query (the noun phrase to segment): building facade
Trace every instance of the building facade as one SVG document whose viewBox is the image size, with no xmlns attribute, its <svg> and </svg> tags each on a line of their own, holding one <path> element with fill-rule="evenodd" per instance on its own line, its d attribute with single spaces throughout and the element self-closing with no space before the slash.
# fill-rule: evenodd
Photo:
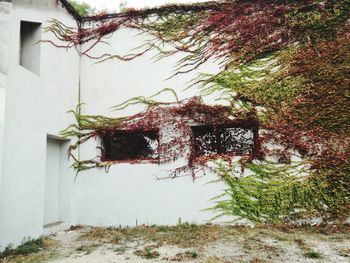
<svg viewBox="0 0 350 263">
<path fill-rule="evenodd" d="M 136 224 L 175 224 L 181 222 L 206 223 L 214 214 L 203 210 L 210 207 L 209 199 L 218 194 L 223 186 L 219 184 L 206 184 L 216 178 L 210 173 L 195 180 L 190 175 L 175 179 L 159 180 L 159 176 L 166 175 L 168 171 L 179 165 L 180 160 L 163 164 L 148 162 L 131 163 L 127 162 L 120 162 L 111 166 L 108 172 L 103 169 L 96 168 L 76 174 L 67 153 L 72 142 L 61 135 L 62 131 L 75 121 L 74 116 L 66 112 L 75 109 L 79 101 L 83 103 L 82 110 L 86 115 L 99 115 L 114 117 L 119 114 L 111 110 L 111 107 L 133 97 L 142 95 L 148 97 L 164 88 L 171 88 L 178 91 L 179 100 L 185 100 L 197 95 L 195 90 L 184 90 L 188 82 L 195 76 L 196 72 L 165 80 L 170 76 L 179 57 L 171 57 L 151 64 L 151 58 L 156 54 L 151 52 L 130 62 L 112 60 L 97 64 L 89 58 L 80 56 L 78 50 L 59 48 L 41 41 L 56 41 L 55 36 L 44 31 L 53 18 L 71 27 L 77 27 L 77 17 L 66 1 L 42 0 L 1 0 L 0 5 L 0 245 L 1 251 L 10 244 L 18 245 L 26 238 L 36 238 L 42 235 L 44 226 L 52 223 L 63 222 L 73 225 L 82 224 L 97 226 L 132 226 Z M 123 29 L 115 33 L 108 39 L 109 45 L 100 44 L 93 50 L 96 54 L 113 53 L 123 54 L 142 43 L 145 36 L 139 36 L 135 30 Z M 91 159 L 98 155 L 101 138 L 93 138 L 79 148 L 80 159 Z M 216 73 L 219 67 L 213 63 L 208 63 L 198 70 Z M 141 108 L 137 107 L 123 111 L 123 115 L 137 113 Z M 171 93 L 160 94 L 159 100 L 172 100 Z"/>
</svg>

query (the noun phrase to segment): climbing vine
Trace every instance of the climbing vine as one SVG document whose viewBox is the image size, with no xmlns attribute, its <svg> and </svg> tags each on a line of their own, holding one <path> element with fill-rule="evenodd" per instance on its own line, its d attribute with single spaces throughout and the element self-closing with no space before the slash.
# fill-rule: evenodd
<svg viewBox="0 0 350 263">
<path fill-rule="evenodd" d="M 252 175 L 244 177 L 232 176 L 234 172 L 221 164 L 217 167 L 221 176 L 218 181 L 224 182 L 227 187 L 224 192 L 213 199 L 216 203 L 210 210 L 217 212 L 217 217 L 231 215 L 236 220 L 247 219 L 252 222 L 263 223 L 278 223 L 282 222 L 291 223 L 295 222 L 301 219 L 321 218 L 326 221 L 340 223 L 348 219 L 349 214 L 350 190 L 349 192 L 350 182 L 349 178 L 350 166 L 347 164 L 342 164 L 332 169 L 328 168 L 320 170 L 310 171 L 304 162 L 300 162 L 287 165 L 283 165 L 273 162 L 266 161 L 258 164 L 254 163 L 246 164 L 252 173 Z M 305 176 L 299 176 L 304 173 L 309 175 Z M 302 224 L 306 221 L 298 221 Z"/>
<path fill-rule="evenodd" d="M 191 85 L 200 88 L 203 95 L 219 92 L 231 101 L 231 107 L 208 107 L 198 103 L 191 105 L 195 100 L 183 107 L 168 107 L 182 116 L 198 117 L 196 112 L 206 108 L 208 113 L 200 116 L 218 116 L 218 110 L 233 114 L 245 112 L 237 118 L 256 122 L 262 131 L 259 135 L 259 155 L 243 159 L 239 165 L 250 170 L 252 175 L 245 177 L 236 175 L 231 169 L 235 164 L 218 166 L 217 170 L 228 189 L 221 197 L 228 196 L 227 200 L 217 200 L 217 205 L 213 209 L 219 213 L 235 215 L 256 222 L 279 222 L 314 216 L 319 216 L 326 220 L 344 220 L 350 213 L 349 191 L 350 173 L 350 26 L 349 22 L 350 0 L 252 1 L 230 0 L 188 5 L 168 5 L 158 8 L 142 10 L 128 10 L 122 14 L 114 15 L 103 14 L 85 18 L 82 27 L 76 29 L 67 27 L 58 21 L 53 20 L 47 30 L 56 35 L 60 42 L 47 41 L 59 47 L 70 48 L 82 45 L 81 55 L 87 56 L 100 62 L 112 59 L 127 61 L 134 59 L 152 50 L 158 50 L 157 60 L 179 53 L 183 54 L 174 69 L 173 77 L 193 71 L 206 62 L 216 60 L 221 66 L 221 72 L 215 75 L 201 74 Z M 112 129 L 141 127 L 153 124 L 148 120 L 164 117 L 155 110 L 161 108 L 162 104 L 145 98 L 137 98 L 119 106 L 142 102 L 149 106 L 145 113 L 144 123 L 132 122 L 135 116 L 119 119 L 111 119 L 100 116 L 87 116 L 76 114 L 78 126 L 74 125 L 64 132 L 66 136 L 76 135 L 79 139 L 72 149 L 76 148 L 87 139 Z M 91 55 L 91 50 L 107 36 L 123 27 L 133 28 L 145 33 L 149 37 L 136 53 L 129 54 L 109 54 Z M 232 118 L 225 114 L 226 119 L 199 120 L 199 122 L 225 122 Z M 77 170 L 86 169 L 85 163 L 77 162 Z M 302 162 L 293 162 L 293 155 L 302 158 Z M 302 173 L 307 162 L 307 175 Z M 91 161 L 96 167 L 102 163 Z M 93 132 L 83 133 L 87 128 Z M 266 162 L 273 157 L 273 163 Z M 274 148 L 271 144 L 280 146 Z"/>
<path fill-rule="evenodd" d="M 81 107 L 84 105 L 79 103 L 75 111 L 70 111 L 75 117 L 77 124 L 73 124 L 66 128 L 61 134 L 66 137 L 77 137 L 76 142 L 69 147 L 69 155 L 74 161 L 73 167 L 78 172 L 94 168 L 106 168 L 107 171 L 112 164 L 124 162 L 133 163 L 149 162 L 166 163 L 174 161 L 180 158 L 184 158 L 188 161 L 182 166 L 168 172 L 170 175 L 164 178 L 175 178 L 181 174 L 191 172 L 194 179 L 198 170 L 210 160 L 219 158 L 224 159 L 228 159 L 229 155 L 221 154 L 215 154 L 196 157 L 193 150 L 194 144 L 191 126 L 196 125 L 244 125 L 250 127 L 256 126 L 258 122 L 255 111 L 243 109 L 233 111 L 231 107 L 218 105 L 212 106 L 204 104 L 201 97 L 194 97 L 190 99 L 179 101 L 175 92 L 170 89 L 165 89 L 150 97 L 135 97 L 111 108 L 117 111 L 124 109 L 135 104 L 141 104 L 145 105 L 145 110 L 137 114 L 131 116 L 115 118 L 109 118 L 101 116 L 91 115 L 85 115 L 81 113 Z M 160 154 L 160 158 L 156 160 L 147 158 L 142 158 L 126 160 L 115 160 L 111 161 L 106 159 L 103 147 L 99 147 L 100 155 L 97 156 L 90 160 L 79 160 L 75 153 L 79 146 L 91 139 L 112 136 L 118 132 L 122 131 L 126 132 L 135 131 L 152 131 L 158 129 L 161 143 L 158 148 Z M 164 92 L 171 92 L 174 96 L 174 102 L 160 102 L 155 100 L 155 97 Z M 255 143 L 254 155 L 259 155 L 259 143 Z M 244 157 L 252 159 L 252 152 Z"/>
</svg>

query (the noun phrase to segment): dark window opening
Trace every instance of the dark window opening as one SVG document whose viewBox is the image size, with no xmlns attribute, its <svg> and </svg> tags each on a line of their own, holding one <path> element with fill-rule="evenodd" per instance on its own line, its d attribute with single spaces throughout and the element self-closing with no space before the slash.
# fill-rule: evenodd
<svg viewBox="0 0 350 263">
<path fill-rule="evenodd" d="M 206 155 L 217 154 L 219 153 L 218 144 L 218 139 L 216 130 L 214 127 L 206 126 L 200 126 L 198 127 L 192 127 L 193 132 L 194 136 L 194 145 L 195 155 L 197 156 Z"/>
<path fill-rule="evenodd" d="M 193 126 L 192 129 L 194 137 L 194 153 L 196 157 L 205 155 L 224 154 L 228 153 L 238 155 L 254 154 L 255 142 L 256 141 L 257 129 L 256 127 L 232 126 L 221 126 L 217 127 L 211 126 Z"/>
<path fill-rule="evenodd" d="M 41 23 L 38 23 L 26 21 L 20 21 L 20 59 L 19 64 L 29 70 L 38 75 L 40 75 L 40 57 L 41 49 L 40 51 L 41 29 Z"/>
<path fill-rule="evenodd" d="M 106 161 L 126 160 L 141 159 L 159 159 L 158 147 L 159 143 L 158 138 L 158 131 L 133 132 L 119 131 L 112 135 L 104 136 L 102 140 L 104 151 L 104 156 Z"/>
</svg>

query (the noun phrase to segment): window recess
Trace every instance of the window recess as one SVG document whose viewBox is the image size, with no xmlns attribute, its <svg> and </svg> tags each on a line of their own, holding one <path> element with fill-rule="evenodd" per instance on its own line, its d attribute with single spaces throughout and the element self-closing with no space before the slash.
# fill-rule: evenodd
<svg viewBox="0 0 350 263">
<path fill-rule="evenodd" d="M 26 21 L 20 21 L 20 59 L 19 64 L 25 68 L 38 75 L 40 75 L 40 55 L 41 51 L 40 47 L 41 33 L 41 23 L 38 23 Z"/>
<path fill-rule="evenodd" d="M 256 146 L 257 131 L 257 127 L 251 126 L 193 126 L 192 128 L 194 140 L 194 153 L 195 157 L 206 155 L 225 154 L 230 154 L 239 156 L 244 155 L 250 154 L 254 154 L 255 144 Z"/>
<path fill-rule="evenodd" d="M 159 145 L 158 131 L 144 131 L 138 132 L 118 131 L 111 135 L 107 135 L 102 137 L 102 141 L 104 152 L 104 161 L 134 160 L 140 160 L 144 159 L 153 160 L 159 159 L 158 147 Z"/>
</svg>

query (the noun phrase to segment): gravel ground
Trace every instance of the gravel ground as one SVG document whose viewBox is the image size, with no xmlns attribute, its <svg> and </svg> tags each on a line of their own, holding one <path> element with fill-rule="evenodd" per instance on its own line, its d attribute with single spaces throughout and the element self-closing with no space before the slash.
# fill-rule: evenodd
<svg viewBox="0 0 350 263">
<path fill-rule="evenodd" d="M 177 262 L 212 263 L 247 262 L 305 262 L 350 263 L 350 227 L 340 228 L 309 228 L 297 229 L 265 228 L 220 227 L 208 226 L 179 228 L 155 227 L 141 227 L 125 232 L 118 229 L 82 227 L 83 226 L 71 227 L 60 225 L 46 229 L 46 238 L 50 245 L 40 252 L 35 254 L 4 259 L 1 262 L 26 262 L 83 263 L 96 263 L 107 262 L 124 263 Z"/>
</svg>

